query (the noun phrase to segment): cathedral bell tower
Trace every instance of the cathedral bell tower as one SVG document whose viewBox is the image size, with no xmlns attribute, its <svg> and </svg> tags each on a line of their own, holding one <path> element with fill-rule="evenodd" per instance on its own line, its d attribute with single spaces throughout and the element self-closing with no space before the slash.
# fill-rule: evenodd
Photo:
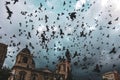
<svg viewBox="0 0 120 80">
<path fill-rule="evenodd" d="M 69 50 L 67 48 L 66 54 L 65 52 L 66 59 L 62 59 L 58 65 L 57 66 L 57 73 L 63 75 L 64 75 L 65 79 L 66 80 L 72 80 L 71 67 L 71 63 L 70 65 L 71 59 L 71 58 Z"/>
<path fill-rule="evenodd" d="M 70 62 L 66 60 L 62 61 L 58 64 L 57 68 L 58 66 L 57 73 L 63 75 L 64 75 L 65 79 L 66 80 L 68 80 L 69 75 L 71 71 Z"/>
<path fill-rule="evenodd" d="M 19 53 L 16 58 L 16 62 L 14 66 L 18 66 L 26 68 L 34 69 L 35 67 L 35 63 L 33 59 L 33 56 L 30 52 L 28 48 L 23 48 L 25 49 L 22 49 Z"/>
<path fill-rule="evenodd" d="M 15 64 L 12 68 L 12 71 L 10 77 L 9 76 L 8 80 L 31 80 L 31 79 L 31 77 L 35 79 L 32 79 L 32 80 L 36 80 L 34 77 L 34 73 L 33 75 L 34 72 L 33 72 L 35 68 L 35 63 L 33 59 L 33 56 L 30 52 L 28 48 L 25 48 L 21 50 L 18 54 L 16 58 L 16 60 Z"/>
</svg>

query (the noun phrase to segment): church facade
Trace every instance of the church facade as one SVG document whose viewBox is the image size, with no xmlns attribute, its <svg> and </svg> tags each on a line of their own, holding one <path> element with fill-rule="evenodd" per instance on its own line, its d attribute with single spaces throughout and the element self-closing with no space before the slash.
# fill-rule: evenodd
<svg viewBox="0 0 120 80">
<path fill-rule="evenodd" d="M 70 71 L 71 71 L 70 66 L 70 62 L 66 60 L 60 62 L 57 66 L 57 67 L 56 71 L 53 72 L 46 68 L 44 69 L 36 70 L 35 67 L 35 63 L 33 59 L 33 55 L 31 54 L 29 49 L 27 48 L 25 48 L 21 50 L 18 54 L 16 58 L 16 61 L 13 67 L 12 66 L 12 71 L 10 77 L 9 76 L 8 80 L 71 80 L 69 79 L 68 79 Z"/>
</svg>

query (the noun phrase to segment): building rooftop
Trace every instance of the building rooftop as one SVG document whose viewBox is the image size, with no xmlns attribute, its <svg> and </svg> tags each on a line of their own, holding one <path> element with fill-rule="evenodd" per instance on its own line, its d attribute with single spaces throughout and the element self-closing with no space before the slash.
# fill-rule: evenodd
<svg viewBox="0 0 120 80">
<path fill-rule="evenodd" d="M 24 53 L 30 54 L 30 50 L 27 48 L 25 48 L 20 51 Z"/>
</svg>

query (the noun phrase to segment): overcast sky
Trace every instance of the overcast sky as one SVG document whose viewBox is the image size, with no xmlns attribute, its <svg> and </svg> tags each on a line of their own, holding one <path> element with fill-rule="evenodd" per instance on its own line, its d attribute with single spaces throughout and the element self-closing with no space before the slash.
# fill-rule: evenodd
<svg viewBox="0 0 120 80">
<path fill-rule="evenodd" d="M 120 18 L 119 20 L 120 14 L 120 0 L 17 0 L 19 1 L 14 3 L 14 0 L 0 0 L 0 43 L 4 43 L 8 45 L 8 48 L 7 57 L 5 61 L 4 65 L 10 67 L 10 68 L 14 65 L 16 56 L 20 51 L 21 50 L 26 47 L 26 44 L 34 56 L 34 59 L 36 63 L 36 68 L 42 68 L 46 66 L 47 65 L 50 69 L 54 70 L 55 66 L 58 62 L 58 59 L 61 55 L 61 57 L 65 56 L 66 49 L 70 49 L 69 50 L 71 54 L 71 63 L 73 76 L 78 80 L 90 80 L 88 79 L 95 80 L 100 80 L 98 79 L 102 76 L 101 74 L 105 72 L 113 70 L 118 70 L 119 72 L 120 66 L 119 64 L 120 60 Z M 9 11 L 10 12 L 12 13 L 10 17 Z M 78 54 L 75 56 L 73 55 Z"/>
</svg>

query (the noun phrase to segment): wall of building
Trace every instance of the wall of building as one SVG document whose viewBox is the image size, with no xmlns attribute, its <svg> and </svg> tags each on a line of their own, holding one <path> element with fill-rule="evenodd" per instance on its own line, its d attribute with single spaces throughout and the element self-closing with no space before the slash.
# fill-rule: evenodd
<svg viewBox="0 0 120 80">
<path fill-rule="evenodd" d="M 0 43 L 0 70 L 2 67 L 7 53 L 7 48 L 8 46 L 2 43 Z"/>
</svg>

